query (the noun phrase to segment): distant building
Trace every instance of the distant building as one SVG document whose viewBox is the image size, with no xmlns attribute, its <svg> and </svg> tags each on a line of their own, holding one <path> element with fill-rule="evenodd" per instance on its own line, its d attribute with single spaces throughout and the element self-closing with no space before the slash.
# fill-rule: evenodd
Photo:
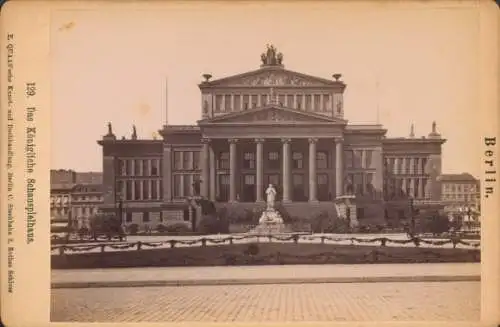
<svg viewBox="0 0 500 327">
<path fill-rule="evenodd" d="M 97 214 L 100 205 L 102 205 L 102 184 L 76 184 L 71 191 L 71 211 L 72 221 L 78 229 L 85 227 L 86 228 L 90 228 L 90 219 Z"/>
<path fill-rule="evenodd" d="M 264 191 L 269 183 L 277 188 L 279 200 L 292 216 L 310 217 L 324 211 L 336 216 L 340 211 L 336 206 L 354 197 L 355 210 L 349 210 L 352 219 L 361 224 L 384 224 L 387 218 L 399 221 L 409 218 L 410 200 L 417 206 L 439 204 L 441 197 L 441 187 L 437 178 L 441 173 L 441 148 L 445 140 L 437 132 L 435 122 L 426 137 L 416 137 L 412 128 L 408 138 L 386 138 L 386 130 L 379 124 L 350 124 L 344 117 L 343 96 L 346 86 L 338 73 L 330 80 L 284 69 L 283 56 L 270 46 L 261 57 L 262 63 L 259 69 L 215 80 L 208 73 L 202 76 L 206 79 L 198 85 L 201 92 L 200 120 L 194 125 L 166 125 L 159 131 L 164 140 L 138 139 L 134 129 L 130 139 L 117 139 L 108 123 L 108 132 L 99 142 L 103 152 L 103 172 L 104 210 L 114 210 L 119 197 L 124 201 L 124 215 L 126 222 L 153 225 L 171 223 L 185 219 L 186 198 L 196 194 L 193 185 L 199 184 L 201 195 L 215 202 L 218 207 L 237 208 L 250 208 L 263 204 L 265 197 Z"/>
<path fill-rule="evenodd" d="M 445 210 L 449 212 L 453 212 L 466 211 L 470 208 L 475 211 L 480 212 L 480 181 L 468 173 L 462 173 L 460 174 L 443 174 L 438 178 L 441 184 L 442 192 L 441 201 L 445 206 Z"/>
<path fill-rule="evenodd" d="M 102 172 L 77 172 L 70 170 L 58 169 L 60 170 L 51 170 L 51 183 L 50 198 L 51 222 L 59 224 L 77 224 L 77 227 L 88 226 L 89 217 L 97 212 L 98 208 L 102 203 Z"/>
</svg>

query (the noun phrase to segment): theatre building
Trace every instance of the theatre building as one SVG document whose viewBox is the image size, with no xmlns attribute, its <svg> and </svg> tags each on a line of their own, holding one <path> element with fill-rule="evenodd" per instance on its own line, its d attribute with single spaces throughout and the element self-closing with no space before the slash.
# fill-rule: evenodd
<svg viewBox="0 0 500 327">
<path fill-rule="evenodd" d="M 386 138 L 386 129 L 380 124 L 350 124 L 344 117 L 345 108 L 343 98 L 346 87 L 340 74 L 334 74 L 331 80 L 284 69 L 282 54 L 271 46 L 261 56 L 261 65 L 257 70 L 215 80 L 207 73 L 199 86 L 201 95 L 200 118 L 196 125 L 183 126 L 166 124 L 160 131 L 161 140 L 139 139 L 134 131 L 130 139 L 117 139 L 109 123 L 107 135 L 97 142 L 103 147 L 103 164 L 104 210 L 115 210 L 118 201 L 123 201 L 123 218 L 128 223 L 154 225 L 190 219 L 185 213 L 186 199 L 198 193 L 215 202 L 218 206 L 251 208 L 263 204 L 267 185 L 272 183 L 278 192 L 278 199 L 292 216 L 310 216 L 321 211 L 327 211 L 334 215 L 342 215 L 346 213 L 338 208 L 347 202 L 356 209 L 348 212 L 351 218 L 361 224 L 382 223 L 389 218 L 404 220 L 410 197 L 416 206 L 440 200 L 441 188 L 436 178 L 441 174 L 441 147 L 445 140 L 437 133 L 435 124 L 429 127 L 430 135 L 416 138 L 412 132 L 405 138 Z"/>
</svg>

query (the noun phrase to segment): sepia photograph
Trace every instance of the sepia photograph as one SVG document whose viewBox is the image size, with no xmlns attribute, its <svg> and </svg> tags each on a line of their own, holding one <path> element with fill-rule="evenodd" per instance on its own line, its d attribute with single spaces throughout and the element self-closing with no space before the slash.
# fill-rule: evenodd
<svg viewBox="0 0 500 327">
<path fill-rule="evenodd" d="M 409 2 L 405 3 L 279 2 L 201 3 L 173 2 L 164 6 L 52 11 L 50 21 L 50 204 L 50 322 L 160 322 L 164 323 L 367 322 L 378 321 L 479 322 L 481 318 L 481 243 L 484 134 L 477 115 L 480 92 L 478 77 L 480 16 L 474 3 Z"/>
</svg>

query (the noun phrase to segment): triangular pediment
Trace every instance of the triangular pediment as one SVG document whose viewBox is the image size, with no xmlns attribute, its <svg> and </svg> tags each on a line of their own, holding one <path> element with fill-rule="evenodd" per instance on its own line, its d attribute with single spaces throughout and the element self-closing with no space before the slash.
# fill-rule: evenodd
<svg viewBox="0 0 500 327">
<path fill-rule="evenodd" d="M 212 81 L 203 83 L 199 86 L 204 87 L 252 87 L 250 86 L 259 87 L 283 86 L 302 87 L 319 87 L 326 86 L 343 85 L 343 83 L 339 81 L 330 80 L 300 73 L 280 68 L 265 68 Z"/>
<path fill-rule="evenodd" d="M 318 114 L 296 110 L 278 106 L 269 106 L 267 107 L 231 113 L 200 121 L 199 124 L 237 124 L 241 123 L 256 124 L 264 124 L 269 123 L 273 124 L 278 123 L 318 123 L 343 124 L 348 123 L 341 119 L 329 117 Z"/>
</svg>

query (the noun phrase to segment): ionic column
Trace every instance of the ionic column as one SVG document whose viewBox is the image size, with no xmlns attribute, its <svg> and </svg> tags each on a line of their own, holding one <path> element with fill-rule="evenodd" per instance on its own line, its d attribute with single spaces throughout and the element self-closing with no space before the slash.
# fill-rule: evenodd
<svg viewBox="0 0 500 327">
<path fill-rule="evenodd" d="M 288 138 L 283 138 L 282 141 L 282 146 L 283 168 L 283 188 L 282 201 L 285 202 L 290 202 L 290 144 L 291 140 Z"/>
<path fill-rule="evenodd" d="M 414 160 L 411 156 L 410 158 L 406 159 L 409 160 L 410 164 L 409 165 L 409 174 L 412 175 L 415 173 L 414 170 Z"/>
<path fill-rule="evenodd" d="M 148 199 L 151 200 L 152 198 L 152 182 L 151 180 L 147 180 L 148 192 Z"/>
<path fill-rule="evenodd" d="M 236 111 L 234 107 L 234 101 L 235 95 L 233 94 L 231 94 L 231 111 Z"/>
<path fill-rule="evenodd" d="M 297 94 L 293 94 L 293 108 L 296 109 L 297 109 Z"/>
<path fill-rule="evenodd" d="M 336 197 L 338 197 L 342 196 L 343 190 L 343 148 L 342 139 L 338 137 L 335 141 L 336 153 L 335 158 L 336 162 L 335 169 L 336 183 L 335 181 L 336 187 Z"/>
<path fill-rule="evenodd" d="M 316 145 L 318 140 L 315 138 L 309 138 L 309 194 L 309 201 L 312 202 L 316 202 L 317 200 L 317 188 L 316 165 Z"/>
<path fill-rule="evenodd" d="M 236 147 L 237 139 L 230 139 L 229 141 L 230 163 L 230 189 L 229 202 L 235 202 L 236 200 L 236 165 L 237 161 L 236 156 L 237 155 L 236 151 Z"/>
<path fill-rule="evenodd" d="M 240 94 L 240 107 L 239 109 L 240 111 L 243 110 L 244 106 L 243 100 L 244 100 L 243 94 Z"/>
<path fill-rule="evenodd" d="M 256 145 L 256 202 L 263 202 L 263 149 L 263 145 L 264 139 L 255 139 Z"/>
<path fill-rule="evenodd" d="M 210 173 L 210 140 L 203 137 L 202 142 L 203 146 L 202 151 L 202 173 L 201 192 L 201 196 L 209 198 Z"/>
<path fill-rule="evenodd" d="M 258 102 L 258 106 L 261 107 L 262 107 L 262 95 L 260 94 L 257 95 Z"/>
<path fill-rule="evenodd" d="M 325 94 L 321 94 L 320 99 L 321 99 L 320 101 L 321 111 L 324 111 L 322 112 L 326 111 L 325 100 Z"/>
<path fill-rule="evenodd" d="M 157 199 L 161 198 L 160 197 L 161 192 L 160 185 L 159 181 L 154 185 L 156 185 L 156 189 Z"/>
</svg>

